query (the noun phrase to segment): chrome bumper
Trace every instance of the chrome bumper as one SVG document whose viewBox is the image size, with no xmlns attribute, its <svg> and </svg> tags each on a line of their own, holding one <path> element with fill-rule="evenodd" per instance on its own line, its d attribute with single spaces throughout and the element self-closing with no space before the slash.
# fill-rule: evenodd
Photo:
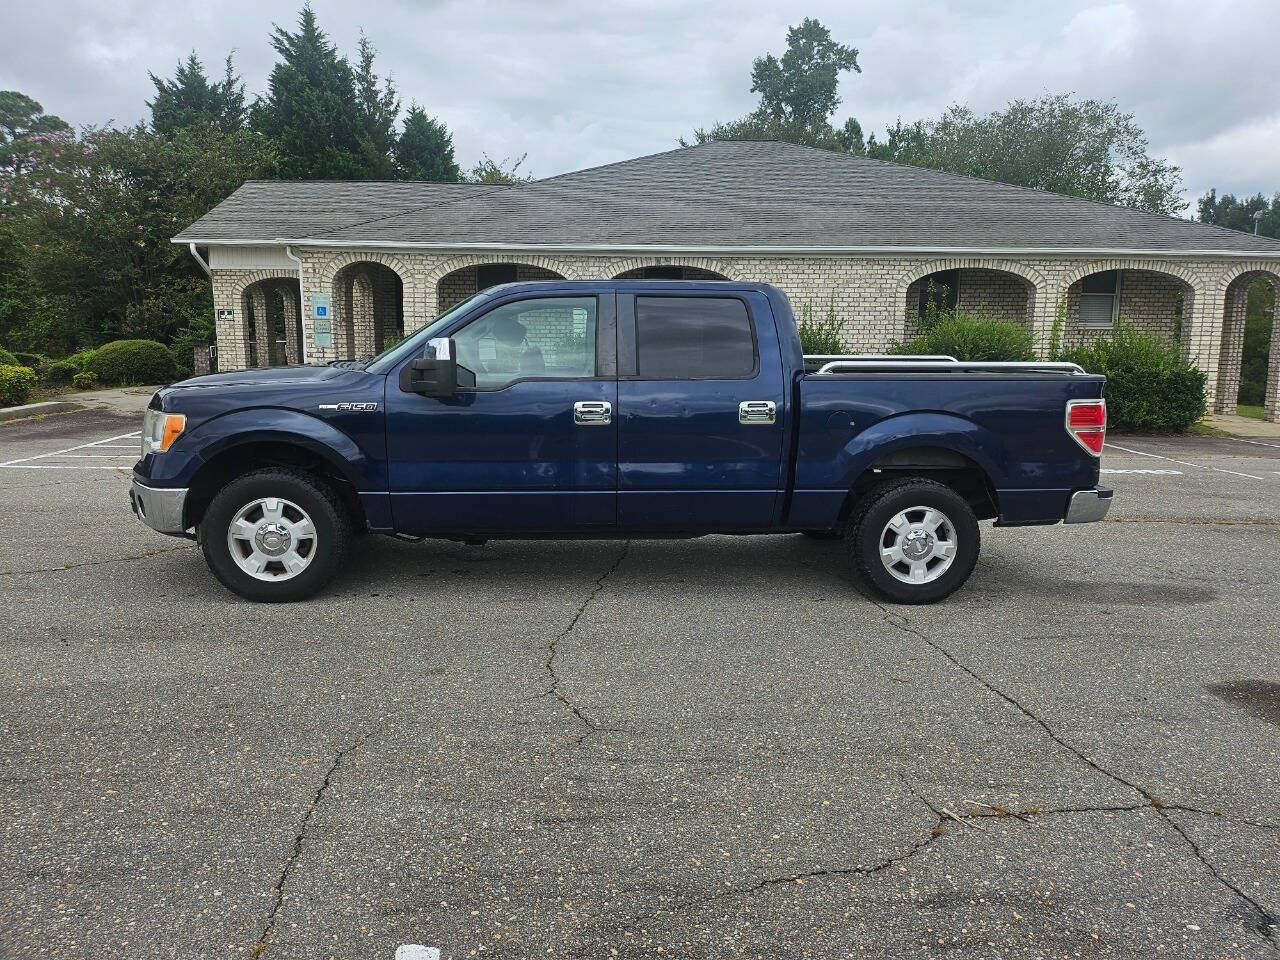
<svg viewBox="0 0 1280 960">
<path fill-rule="evenodd" d="M 188 492 L 187 488 L 177 489 L 152 488 L 144 485 L 134 479 L 129 494 L 131 507 L 136 516 L 146 525 L 159 532 L 174 535 L 182 535 L 186 530 L 183 520 L 185 500 Z"/>
<path fill-rule="evenodd" d="M 1101 487 L 1089 490 L 1077 491 L 1071 496 L 1064 520 L 1067 524 L 1096 522 L 1102 520 L 1107 514 L 1113 501 L 1113 490 Z"/>
</svg>

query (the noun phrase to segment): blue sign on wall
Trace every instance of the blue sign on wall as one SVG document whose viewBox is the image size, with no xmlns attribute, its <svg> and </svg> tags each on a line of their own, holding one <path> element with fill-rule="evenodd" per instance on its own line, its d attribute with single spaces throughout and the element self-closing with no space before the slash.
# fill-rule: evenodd
<svg viewBox="0 0 1280 960">
<path fill-rule="evenodd" d="M 313 293 L 310 298 L 312 307 L 313 320 L 312 329 L 312 338 L 314 345 L 318 348 L 326 348 L 331 347 L 333 343 L 331 313 L 331 298 L 330 294 Z"/>
</svg>

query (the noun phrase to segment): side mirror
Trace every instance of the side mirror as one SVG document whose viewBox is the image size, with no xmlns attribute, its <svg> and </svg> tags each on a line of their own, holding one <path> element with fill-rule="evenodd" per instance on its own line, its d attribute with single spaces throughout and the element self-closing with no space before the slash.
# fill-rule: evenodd
<svg viewBox="0 0 1280 960">
<path fill-rule="evenodd" d="M 468 369 L 457 364 L 451 338 L 437 338 L 429 341 L 426 355 L 414 359 L 401 369 L 400 378 L 401 391 L 417 393 L 426 396 L 440 398 L 452 397 L 460 386 L 475 387 L 475 374 Z"/>
</svg>

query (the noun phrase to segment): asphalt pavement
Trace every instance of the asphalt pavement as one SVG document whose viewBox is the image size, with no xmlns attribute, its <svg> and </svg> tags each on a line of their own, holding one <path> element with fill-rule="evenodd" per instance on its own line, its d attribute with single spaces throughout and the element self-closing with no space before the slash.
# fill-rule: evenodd
<svg viewBox="0 0 1280 960">
<path fill-rule="evenodd" d="M 969 585 L 942 605 L 905 609 L 870 599 L 849 576 L 841 546 L 794 536 L 657 541 L 422 543 L 363 538 L 341 577 L 317 600 L 286 606 L 248 605 L 216 584 L 192 543 L 142 528 L 126 508 L 138 420 L 95 410 L 0 424 L 0 957 L 403 957 L 884 956 L 1276 957 L 1280 929 L 1280 445 L 1223 438 L 1112 438 L 1102 464 L 1118 498 L 1107 523 L 1073 527 L 983 529 L 982 560 Z"/>
</svg>

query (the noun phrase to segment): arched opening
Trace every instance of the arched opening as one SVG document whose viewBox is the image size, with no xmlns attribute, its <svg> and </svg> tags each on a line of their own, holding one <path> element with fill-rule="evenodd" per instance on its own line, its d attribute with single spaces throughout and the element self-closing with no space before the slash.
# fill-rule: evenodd
<svg viewBox="0 0 1280 960">
<path fill-rule="evenodd" d="M 715 271 L 697 267 L 667 264 L 661 264 L 635 268 L 619 274 L 613 279 L 627 280 L 640 279 L 669 280 L 727 280 L 727 277 Z"/>
<path fill-rule="evenodd" d="M 1228 285 L 1225 296 L 1222 334 L 1214 412 L 1226 415 L 1241 414 L 1280 422 L 1280 363 L 1275 362 L 1280 344 L 1275 317 L 1280 299 L 1280 277 L 1270 272 L 1252 271 L 1237 277 Z"/>
<path fill-rule="evenodd" d="M 1181 344 L 1185 356 L 1189 349 L 1190 324 L 1182 322 L 1193 314 L 1194 288 L 1184 280 L 1172 274 L 1150 269 L 1113 269 L 1091 272 L 1070 285 L 1067 292 L 1061 341 L 1064 348 L 1084 345 L 1113 331 L 1117 323 L 1122 322 L 1141 332 L 1164 336 Z"/>
<path fill-rule="evenodd" d="M 247 285 L 242 294 L 246 365 L 250 367 L 282 366 L 301 362 L 301 310 L 297 283 L 278 279 L 266 279 Z"/>
<path fill-rule="evenodd" d="M 441 313 L 478 292 L 505 283 L 565 279 L 560 273 L 550 269 L 529 264 L 509 262 L 495 262 L 462 267 L 447 274 L 440 279 L 437 285 L 438 306 Z"/>
<path fill-rule="evenodd" d="M 929 273 L 914 280 L 907 288 L 904 307 L 905 333 L 908 338 L 918 335 L 923 323 L 942 314 L 954 312 L 972 313 L 1030 325 L 1034 314 L 1035 288 L 1032 282 L 1013 272 L 989 268 L 956 268 Z"/>
<path fill-rule="evenodd" d="M 373 356 L 404 336 L 403 281 L 397 272 L 383 264 L 371 261 L 360 261 L 344 267 L 334 276 L 331 301 L 333 310 L 333 346 L 338 359 L 351 359 Z"/>
</svg>

